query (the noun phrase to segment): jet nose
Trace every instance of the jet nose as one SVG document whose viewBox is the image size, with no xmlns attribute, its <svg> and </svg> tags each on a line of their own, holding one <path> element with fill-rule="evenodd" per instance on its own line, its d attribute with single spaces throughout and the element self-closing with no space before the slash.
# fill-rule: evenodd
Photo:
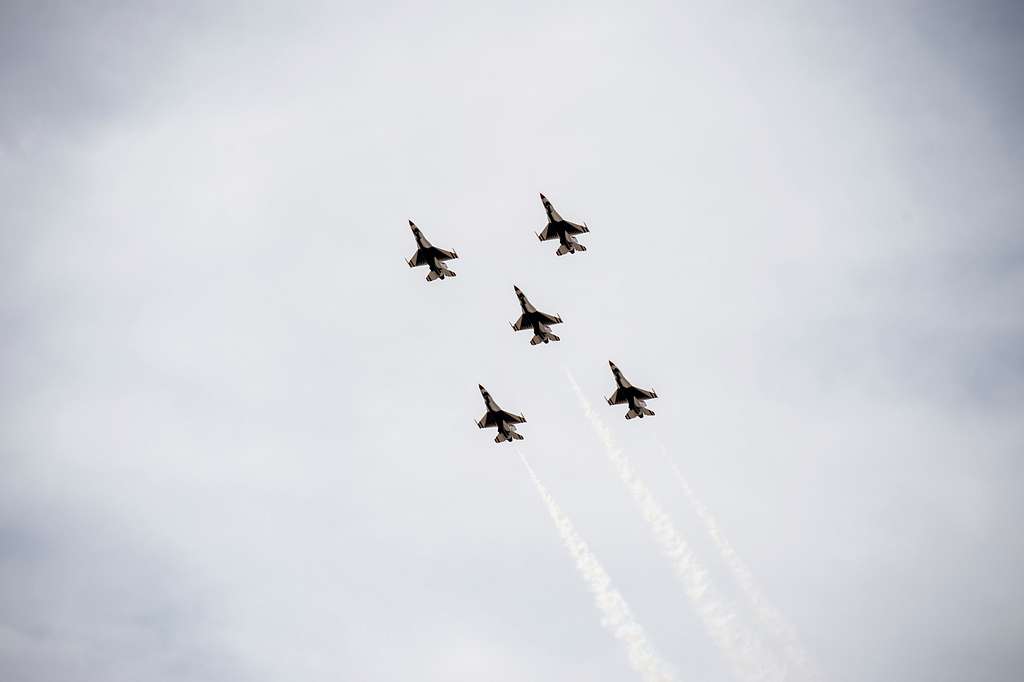
<svg viewBox="0 0 1024 682">
<path fill-rule="evenodd" d="M 542 201 L 546 201 L 546 198 L 544 194 L 543 193 L 539 193 L 539 195 L 542 200 Z"/>
<path fill-rule="evenodd" d="M 517 295 L 522 295 L 522 293 L 521 289 L 517 286 L 514 285 L 514 289 Z"/>
<path fill-rule="evenodd" d="M 615 364 L 611 361 L 607 362 L 612 370 L 616 370 L 617 368 Z"/>
<path fill-rule="evenodd" d="M 411 228 L 415 228 L 416 227 L 413 221 L 411 219 L 409 220 L 408 221 L 409 225 Z"/>
</svg>

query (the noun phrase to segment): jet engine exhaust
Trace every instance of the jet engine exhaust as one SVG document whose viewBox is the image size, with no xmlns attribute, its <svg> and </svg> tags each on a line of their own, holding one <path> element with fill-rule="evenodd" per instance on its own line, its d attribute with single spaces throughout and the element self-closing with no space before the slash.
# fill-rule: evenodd
<svg viewBox="0 0 1024 682">
<path fill-rule="evenodd" d="M 566 374 L 592 427 L 604 445 L 608 459 L 631 495 L 665 555 L 670 560 L 677 577 L 683 585 L 685 593 L 709 635 L 723 653 L 737 677 L 745 682 L 764 682 L 768 680 L 784 680 L 786 672 L 752 632 L 740 626 L 735 610 L 724 605 L 707 579 L 706 570 L 699 564 L 686 542 L 646 485 L 637 475 L 625 454 L 616 446 L 608 429 L 593 409 L 569 370 L 565 368 Z"/>
<path fill-rule="evenodd" d="M 706 529 L 722 559 L 732 574 L 738 586 L 748 600 L 755 614 L 765 628 L 781 645 L 784 653 L 794 667 L 802 673 L 801 678 L 814 681 L 818 677 L 808 655 L 803 648 L 797 630 L 768 601 L 757 586 L 752 573 L 740 558 L 720 529 L 716 520 L 708 509 L 692 490 L 677 464 L 672 459 L 664 445 L 661 445 L 662 450 L 668 460 L 689 504 Z"/>
<path fill-rule="evenodd" d="M 602 616 L 601 623 L 611 634 L 625 646 L 631 666 L 647 682 L 667 682 L 674 679 L 664 662 L 657 656 L 643 629 L 634 619 L 627 603 L 619 592 L 611 586 L 610 578 L 585 542 L 579 535 L 569 519 L 540 481 L 523 454 L 517 450 L 563 542 L 576 564 L 578 570 L 594 597 L 595 603 Z"/>
</svg>

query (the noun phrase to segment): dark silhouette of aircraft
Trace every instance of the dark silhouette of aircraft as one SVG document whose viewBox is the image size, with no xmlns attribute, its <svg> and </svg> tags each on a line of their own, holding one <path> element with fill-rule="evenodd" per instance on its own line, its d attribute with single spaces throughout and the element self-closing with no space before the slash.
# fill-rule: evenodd
<svg viewBox="0 0 1024 682">
<path fill-rule="evenodd" d="M 536 345 L 542 342 L 546 344 L 550 341 L 559 341 L 560 337 L 551 333 L 550 325 L 562 323 L 562 319 L 557 315 L 553 316 L 539 311 L 530 303 L 523 292 L 515 285 L 514 290 L 519 300 L 523 313 L 516 322 L 510 324 L 515 331 L 520 331 L 528 329 L 532 329 L 534 333 L 530 343 Z"/>
<path fill-rule="evenodd" d="M 631 385 L 614 363 L 608 361 L 617 384 L 617 389 L 607 400 L 608 404 L 613 405 L 626 403 L 630 407 L 624 417 L 628 420 L 636 417 L 653 416 L 654 412 L 646 407 L 645 400 L 657 398 L 657 394 L 652 390 L 639 389 Z"/>
<path fill-rule="evenodd" d="M 425 265 L 429 266 L 430 272 L 426 278 L 427 282 L 448 277 L 455 277 L 456 273 L 448 269 L 444 261 L 458 258 L 457 253 L 432 246 L 413 221 L 409 220 L 409 224 L 417 243 L 417 250 L 407 262 L 410 267 Z"/>
<path fill-rule="evenodd" d="M 481 419 L 477 422 L 477 426 L 481 429 L 485 428 L 496 427 L 498 432 L 494 440 L 498 443 L 516 440 L 521 440 L 525 438 L 516 432 L 515 424 L 526 423 L 524 415 L 515 415 L 501 409 L 483 386 L 479 385 L 487 410 Z"/>
<path fill-rule="evenodd" d="M 542 232 L 536 235 L 541 242 L 558 238 L 561 244 L 555 253 L 559 256 L 569 253 L 582 252 L 588 250 L 576 240 L 575 235 L 589 232 L 589 228 L 585 225 L 580 225 L 564 220 L 554 208 L 545 196 L 541 192 L 540 197 L 548 218 L 548 223 Z"/>
</svg>

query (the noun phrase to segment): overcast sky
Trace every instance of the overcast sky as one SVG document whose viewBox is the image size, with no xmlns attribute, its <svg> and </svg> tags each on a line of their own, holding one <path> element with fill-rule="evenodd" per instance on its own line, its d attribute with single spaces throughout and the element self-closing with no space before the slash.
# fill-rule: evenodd
<svg viewBox="0 0 1024 682">
<path fill-rule="evenodd" d="M 673 474 L 663 443 L 773 605 L 796 629 L 823 682 L 1014 682 L 1024 675 L 1024 210 L 1024 8 L 1018 3 L 788 1 L 779 3 L 266 3 L 3 2 L 0 6 L 0 677 L 6 682 L 637 680 L 624 647 L 601 626 L 599 613 L 514 450 L 471 424 L 483 413 L 479 382 L 508 410 L 526 413 L 521 450 L 595 554 L 678 681 L 734 681 L 581 409 L 563 368 L 574 376 L 744 627 L 761 627 Z M 545 224 L 539 191 L 568 219 L 590 224 L 586 253 L 561 257 L 532 235 Z M 403 262 L 414 252 L 410 217 L 436 245 L 458 251 L 457 279 L 430 283 Z M 518 314 L 514 283 L 543 311 L 562 314 L 561 343 L 534 347 L 507 326 Z M 602 400 L 613 388 L 609 358 L 637 385 L 657 389 L 656 418 L 629 421 Z"/>
</svg>

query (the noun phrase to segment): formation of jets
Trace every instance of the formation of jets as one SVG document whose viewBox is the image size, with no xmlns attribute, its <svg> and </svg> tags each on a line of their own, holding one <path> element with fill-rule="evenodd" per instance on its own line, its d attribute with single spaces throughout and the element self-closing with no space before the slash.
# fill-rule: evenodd
<svg viewBox="0 0 1024 682">
<path fill-rule="evenodd" d="M 539 195 L 548 221 L 542 231 L 536 235 L 540 241 L 559 240 L 558 256 L 587 251 L 586 247 L 576 239 L 577 235 L 589 232 L 589 228 L 563 219 L 543 193 Z M 531 345 L 546 344 L 561 339 L 551 331 L 551 326 L 563 322 L 560 316 L 542 312 L 533 306 L 519 287 L 515 285 L 514 290 L 518 299 L 522 313 L 516 322 L 510 324 L 515 332 L 532 330 Z M 417 250 L 407 262 L 410 267 L 427 266 L 430 271 L 425 280 L 429 282 L 457 275 L 446 266 L 446 261 L 459 258 L 457 253 L 433 246 L 410 219 L 409 225 L 417 244 Z M 645 402 L 658 397 L 655 391 L 635 387 L 625 377 L 615 364 L 608 361 L 616 384 L 616 389 L 606 400 L 609 405 L 627 405 L 626 420 L 655 415 Z M 497 428 L 496 443 L 523 440 L 523 436 L 516 431 L 516 425 L 527 422 L 522 414 L 514 414 L 500 408 L 483 385 L 478 385 L 486 407 L 486 412 L 476 423 L 479 428 Z"/>
</svg>

